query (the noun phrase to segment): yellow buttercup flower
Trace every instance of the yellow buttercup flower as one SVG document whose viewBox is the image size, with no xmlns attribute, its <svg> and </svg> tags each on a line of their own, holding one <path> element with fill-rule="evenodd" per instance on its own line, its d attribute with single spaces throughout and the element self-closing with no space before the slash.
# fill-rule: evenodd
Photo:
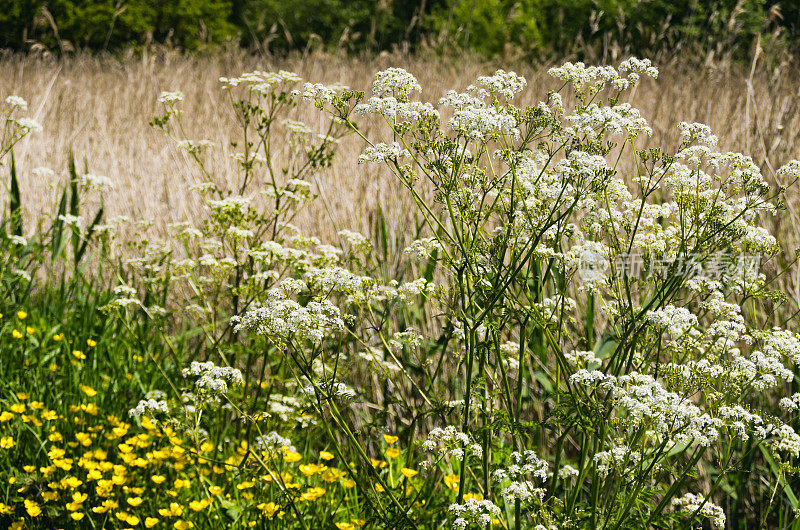
<svg viewBox="0 0 800 530">
<path fill-rule="evenodd" d="M 218 486 L 210 486 L 209 489 L 209 493 L 213 495 L 218 495 L 222 493 L 224 489 Z"/>
<path fill-rule="evenodd" d="M 158 509 L 159 514 L 165 517 L 177 517 L 181 516 L 183 512 L 183 508 L 177 503 L 171 503 L 169 508 Z"/>
<path fill-rule="evenodd" d="M 9 449 L 15 446 L 17 444 L 16 443 L 12 437 L 8 436 L 3 436 L 0 440 L 0 448 L 5 449 Z"/>
<path fill-rule="evenodd" d="M 194 523 L 187 521 L 180 520 L 175 522 L 173 526 L 177 530 L 187 530 L 194 527 Z"/>
<path fill-rule="evenodd" d="M 458 475 L 453 474 L 449 474 L 444 477 L 445 484 L 451 491 L 457 491 L 460 480 Z"/>
<path fill-rule="evenodd" d="M 25 509 L 29 516 L 34 518 L 40 515 L 42 511 L 38 504 L 32 500 L 26 499 L 24 502 Z"/>
<path fill-rule="evenodd" d="M 80 360 L 84 360 L 86 359 L 86 355 L 81 351 L 77 350 L 72 350 L 72 354 L 76 359 Z"/>
<path fill-rule="evenodd" d="M 89 347 L 93 347 L 97 345 L 97 342 L 91 339 L 87 339 L 87 344 Z"/>
<path fill-rule="evenodd" d="M 302 460 L 302 454 L 290 450 L 284 451 L 283 457 L 284 461 L 288 463 L 292 463 Z"/>
<path fill-rule="evenodd" d="M 23 334 L 16 329 L 13 329 L 12 332 L 12 337 L 16 339 L 21 339 L 23 336 Z"/>
<path fill-rule="evenodd" d="M 321 451 L 319 455 L 321 459 L 328 461 L 334 458 L 334 456 L 332 453 L 325 451 Z"/>
<path fill-rule="evenodd" d="M 472 500 L 479 501 L 483 499 L 482 495 L 478 493 L 465 493 L 463 497 L 465 501 L 468 500 Z"/>
<path fill-rule="evenodd" d="M 24 320 L 27 318 L 28 314 L 23 310 L 19 310 L 17 313 L 17 315 L 18 319 L 23 320 Z"/>
<path fill-rule="evenodd" d="M 400 455 L 400 450 L 397 450 L 399 449 L 392 447 L 388 447 L 385 452 L 387 457 L 391 459 L 395 458 Z"/>
<path fill-rule="evenodd" d="M 391 435 L 385 434 L 383 434 L 383 437 L 387 444 L 393 444 L 397 442 L 399 438 L 399 437 Z"/>
<path fill-rule="evenodd" d="M 127 503 L 133 507 L 136 507 L 140 505 L 143 501 L 141 497 L 137 497 L 131 498 L 130 497 L 126 499 Z"/>
<path fill-rule="evenodd" d="M 408 468 L 404 467 L 401 469 L 401 473 L 407 478 L 411 478 L 417 475 L 419 472 L 415 470 Z"/>
<path fill-rule="evenodd" d="M 156 525 L 159 521 L 159 519 L 152 517 L 147 517 L 144 522 L 147 528 L 151 528 Z"/>
<path fill-rule="evenodd" d="M 34 334 L 35 332 L 35 328 L 28 326 L 26 328 L 26 332 L 30 335 Z"/>
<path fill-rule="evenodd" d="M 257 506 L 264 514 L 271 518 L 281 509 L 281 506 L 276 504 L 273 501 L 268 503 L 262 503 Z M 284 513 L 280 512 L 279 516 Z"/>
<path fill-rule="evenodd" d="M 189 507 L 194 511 L 200 511 L 207 507 L 210 503 L 211 502 L 206 499 L 202 499 L 204 500 L 194 500 L 189 502 Z"/>
<path fill-rule="evenodd" d="M 334 525 L 340 530 L 352 530 L 355 528 L 353 524 L 345 522 L 338 522 Z"/>
<path fill-rule="evenodd" d="M 159 484 L 163 483 L 166 479 L 166 477 L 161 475 L 153 475 L 152 474 L 151 479 L 155 484 Z"/>
<path fill-rule="evenodd" d="M 76 520 L 74 521 L 79 521 L 84 517 L 84 513 L 80 512 L 74 512 L 70 514 L 71 519 Z"/>
<path fill-rule="evenodd" d="M 86 385 L 81 385 L 80 387 L 82 392 L 88 396 L 89 397 L 94 397 L 97 393 L 98 392 L 91 387 Z"/>
<path fill-rule="evenodd" d="M 326 490 L 320 487 L 314 487 L 303 493 L 301 496 L 302 499 L 308 501 L 313 501 L 325 494 Z"/>
<path fill-rule="evenodd" d="M 64 335 L 62 334 L 54 334 L 52 338 L 54 341 L 59 342 L 63 340 L 64 339 Z"/>
</svg>

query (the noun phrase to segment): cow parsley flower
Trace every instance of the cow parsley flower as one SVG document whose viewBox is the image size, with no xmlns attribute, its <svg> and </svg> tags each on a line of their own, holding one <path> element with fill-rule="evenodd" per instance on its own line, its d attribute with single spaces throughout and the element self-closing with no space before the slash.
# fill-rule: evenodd
<svg viewBox="0 0 800 530">
<path fill-rule="evenodd" d="M 227 392 L 229 383 L 233 385 L 238 385 L 242 383 L 243 379 L 241 371 L 235 368 L 227 367 L 218 367 L 212 362 L 201 362 L 193 361 L 188 368 L 183 368 L 182 373 L 185 378 L 197 378 L 195 382 L 195 387 L 200 390 L 213 394 L 221 394 Z"/>
<path fill-rule="evenodd" d="M 483 456 L 483 448 L 478 443 L 472 443 L 468 435 L 458 430 L 452 426 L 448 426 L 444 428 L 434 428 L 428 435 L 422 445 L 423 451 L 434 453 L 442 457 L 450 457 L 460 460 L 464 457 L 465 452 L 479 458 Z"/>
<path fill-rule="evenodd" d="M 415 91 L 422 92 L 421 86 L 415 77 L 404 69 L 392 67 L 380 72 L 376 73 L 372 88 L 373 95 L 380 97 L 387 96 L 392 96 L 396 98 L 400 101 L 407 101 L 411 93 Z"/>
<path fill-rule="evenodd" d="M 15 95 L 11 95 L 6 98 L 5 101 L 6 104 L 13 109 L 18 109 L 24 112 L 28 109 L 28 105 L 26 101 L 22 98 Z"/>
<path fill-rule="evenodd" d="M 463 530 L 474 524 L 481 528 L 491 528 L 492 524 L 492 520 L 498 518 L 502 513 L 500 508 L 489 500 L 484 499 L 478 500 L 471 498 L 465 500 L 463 504 L 450 504 L 448 510 L 454 518 L 452 528 L 455 530 Z"/>
<path fill-rule="evenodd" d="M 721 507 L 709 501 L 704 495 L 688 493 L 683 496 L 673 499 L 672 504 L 676 511 L 683 513 L 690 514 L 697 512 L 702 516 L 711 519 L 714 525 L 720 528 L 725 528 L 726 517 L 724 512 Z"/>
</svg>

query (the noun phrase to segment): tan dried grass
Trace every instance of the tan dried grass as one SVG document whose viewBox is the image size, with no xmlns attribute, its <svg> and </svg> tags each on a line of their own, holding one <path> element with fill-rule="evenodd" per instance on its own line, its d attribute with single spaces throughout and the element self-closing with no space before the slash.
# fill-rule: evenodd
<svg viewBox="0 0 800 530">
<path fill-rule="evenodd" d="M 516 69 L 528 78 L 528 86 L 519 103 L 534 103 L 556 87 L 543 65 L 503 64 L 471 59 L 416 58 L 397 55 L 349 58 L 318 54 L 277 59 L 232 52 L 208 57 L 186 57 L 169 51 L 124 59 L 81 56 L 58 62 L 34 57 L 8 56 L 0 60 L 0 95 L 18 94 L 30 102 L 30 115 L 43 123 L 44 131 L 23 141 L 16 150 L 26 217 L 33 218 L 52 201 L 51 182 L 38 181 L 30 170 L 41 165 L 63 172 L 71 148 L 80 164 L 86 159 L 90 172 L 108 176 L 115 184 L 105 199 L 109 216 L 126 215 L 136 219 L 154 219 L 152 235 L 164 236 L 167 223 L 194 220 L 203 207 L 186 187 L 199 179 L 196 171 L 168 139 L 147 124 L 160 111 L 156 96 L 163 90 L 180 90 L 185 93 L 184 117 L 194 138 L 209 138 L 222 148 L 214 151 L 212 165 L 224 174 L 235 130 L 217 78 L 254 70 L 285 69 L 295 71 L 309 82 L 341 82 L 357 89 L 369 89 L 374 72 L 389 66 L 402 66 L 416 75 L 425 91 L 422 98 L 434 101 L 448 89 L 462 89 L 479 76 L 501 67 Z M 659 81 L 642 83 L 631 99 L 655 129 L 650 145 L 675 147 L 678 121 L 707 122 L 721 139 L 721 147 L 751 154 L 771 180 L 780 164 L 800 154 L 800 79 L 797 68 L 768 72 L 755 64 L 753 69 L 722 66 L 699 68 L 670 64 L 662 66 Z M 336 232 L 343 227 L 368 233 L 374 228 L 377 211 L 381 208 L 398 245 L 414 228 L 413 208 L 395 181 L 375 168 L 355 164 L 363 146 L 353 137 L 343 140 L 333 167 L 316 175 L 315 187 L 320 197 L 299 220 L 303 229 L 328 241 L 336 241 Z M 800 212 L 794 191 L 788 201 L 788 213 L 773 221 L 785 248 L 797 247 Z M 295 117 L 321 130 L 323 117 L 310 105 L 301 105 Z M 800 279 L 795 272 L 786 286 L 800 300 Z"/>
</svg>

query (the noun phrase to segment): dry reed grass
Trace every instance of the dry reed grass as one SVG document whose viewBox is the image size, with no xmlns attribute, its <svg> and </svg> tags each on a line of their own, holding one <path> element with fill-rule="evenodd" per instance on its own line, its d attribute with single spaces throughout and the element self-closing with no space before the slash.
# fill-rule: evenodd
<svg viewBox="0 0 800 530">
<path fill-rule="evenodd" d="M 253 70 L 288 69 L 313 82 L 342 82 L 358 89 L 369 89 L 373 73 L 388 66 L 401 66 L 416 74 L 425 90 L 423 98 L 435 101 L 446 89 L 462 89 L 477 77 L 501 67 L 513 68 L 527 77 L 529 85 L 521 102 L 536 102 L 557 86 L 548 78 L 546 65 L 502 64 L 470 59 L 412 58 L 393 54 L 366 58 L 344 58 L 319 54 L 281 59 L 256 57 L 235 51 L 211 57 L 190 58 L 168 52 L 124 59 L 76 57 L 61 62 L 13 55 L 0 59 L 0 95 L 17 94 L 29 101 L 32 116 L 44 124 L 44 132 L 28 138 L 16 148 L 26 217 L 36 216 L 51 200 L 51 183 L 38 181 L 29 170 L 42 165 L 63 172 L 71 148 L 79 161 L 86 158 L 90 172 L 110 177 L 115 183 L 105 202 L 110 216 L 126 215 L 136 219 L 154 219 L 152 235 L 163 236 L 166 224 L 194 219 L 202 207 L 186 187 L 198 179 L 196 171 L 165 137 L 147 124 L 160 110 L 156 100 L 161 90 L 181 90 L 186 95 L 184 116 L 194 138 L 210 138 L 220 147 L 211 163 L 223 175 L 231 169 L 226 154 L 235 129 L 217 81 L 219 77 Z M 795 68 L 769 72 L 754 63 L 753 68 L 736 68 L 729 65 L 695 68 L 675 63 L 662 66 L 659 81 L 642 84 L 631 99 L 655 129 L 651 145 L 675 147 L 678 121 L 707 122 L 720 137 L 722 148 L 750 153 L 771 179 L 782 162 L 800 155 L 800 72 Z M 316 175 L 315 187 L 320 197 L 299 222 L 303 229 L 328 241 L 336 241 L 336 232 L 343 227 L 369 233 L 381 208 L 398 247 L 414 227 L 413 211 L 399 187 L 387 176 L 355 163 L 362 147 L 355 137 L 343 141 L 333 167 Z M 800 193 L 790 193 L 787 213 L 773 221 L 786 249 L 796 248 L 800 239 Z M 322 128 L 321 115 L 309 104 L 298 109 L 296 118 Z M 784 286 L 800 301 L 800 279 L 795 268 Z"/>
</svg>

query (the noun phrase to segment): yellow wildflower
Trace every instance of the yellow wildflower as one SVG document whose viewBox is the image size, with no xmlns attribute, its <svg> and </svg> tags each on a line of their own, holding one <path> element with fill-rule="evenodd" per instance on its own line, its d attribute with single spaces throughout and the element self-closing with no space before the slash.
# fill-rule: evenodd
<svg viewBox="0 0 800 530">
<path fill-rule="evenodd" d="M 29 516 L 34 518 L 40 515 L 42 511 L 38 504 L 36 502 L 29 499 L 26 499 L 24 502 L 25 509 Z"/>
<path fill-rule="evenodd" d="M 302 454 L 290 450 L 284 451 L 283 457 L 284 461 L 288 463 L 292 463 L 302 460 Z"/>
<path fill-rule="evenodd" d="M 131 498 L 130 497 L 126 499 L 127 503 L 133 507 L 136 507 L 140 505 L 143 501 L 141 497 L 137 497 Z"/>
<path fill-rule="evenodd" d="M 453 474 L 449 474 L 444 477 L 445 484 L 451 491 L 457 491 L 460 480 L 458 475 Z"/>
<path fill-rule="evenodd" d="M 401 473 L 407 478 L 411 478 L 417 475 L 419 472 L 415 470 L 408 468 L 404 467 L 401 469 Z"/>
</svg>

